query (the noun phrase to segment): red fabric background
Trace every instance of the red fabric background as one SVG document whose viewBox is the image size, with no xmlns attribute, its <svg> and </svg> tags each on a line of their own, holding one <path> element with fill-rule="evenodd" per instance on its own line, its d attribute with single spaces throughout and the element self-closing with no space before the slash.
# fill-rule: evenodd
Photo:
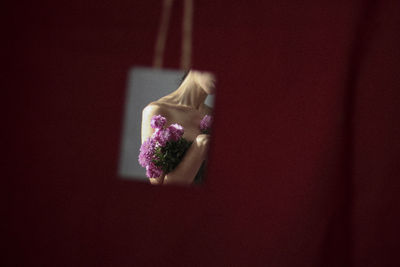
<svg viewBox="0 0 400 267">
<path fill-rule="evenodd" d="M 117 178 L 117 169 L 128 68 L 136 65 L 151 66 L 153 50 L 160 14 L 160 1 L 118 1 L 39 1 L 8 3 L 3 17 L 7 41 L 3 43 L 5 53 L 3 86 L 5 147 L 4 208 L 6 233 L 2 239 L 5 265 L 70 266 L 212 266 L 400 266 L 399 252 L 400 132 L 400 52 L 400 1 L 195 1 L 193 67 L 214 71 L 219 78 L 209 179 L 204 188 L 158 187 Z M 180 35 L 182 4 L 178 1 L 174 7 L 167 47 L 166 68 L 179 67 Z"/>
</svg>

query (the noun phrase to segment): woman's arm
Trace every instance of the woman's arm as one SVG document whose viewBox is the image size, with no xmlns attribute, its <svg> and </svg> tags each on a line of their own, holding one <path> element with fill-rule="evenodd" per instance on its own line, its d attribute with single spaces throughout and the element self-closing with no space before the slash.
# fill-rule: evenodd
<svg viewBox="0 0 400 267">
<path fill-rule="evenodd" d="M 206 134 L 199 134 L 185 154 L 182 160 L 174 170 L 166 175 L 165 176 L 163 182 L 165 184 L 191 184 L 194 180 L 197 173 L 201 165 L 206 158 L 209 145 L 209 141 L 210 137 Z"/>
<path fill-rule="evenodd" d="M 210 139 L 209 135 L 201 134 L 200 133 L 186 152 L 182 160 L 174 170 L 166 175 L 150 178 L 150 182 L 153 184 L 191 184 L 193 181 L 199 169 L 207 154 Z M 149 105 L 143 110 L 142 117 L 142 143 L 153 134 L 154 130 L 150 127 L 151 118 L 155 115 L 161 115 L 167 119 L 167 124 L 170 124 L 168 111 L 157 105 Z"/>
</svg>

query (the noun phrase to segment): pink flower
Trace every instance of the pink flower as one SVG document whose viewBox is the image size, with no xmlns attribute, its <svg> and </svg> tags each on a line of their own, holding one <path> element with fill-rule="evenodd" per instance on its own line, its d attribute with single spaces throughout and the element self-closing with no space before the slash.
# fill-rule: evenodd
<svg viewBox="0 0 400 267">
<path fill-rule="evenodd" d="M 177 141 L 183 136 L 184 132 L 184 130 L 182 126 L 178 124 L 173 124 L 168 127 L 168 128 L 171 134 L 171 140 L 173 141 Z"/>
<path fill-rule="evenodd" d="M 151 120 L 151 124 L 150 122 L 152 128 L 155 129 L 159 129 L 163 128 L 166 123 L 166 118 L 160 115 L 154 115 Z"/>
<path fill-rule="evenodd" d="M 150 164 L 146 166 L 146 176 L 150 178 L 156 178 L 161 176 L 162 172 L 163 171 L 152 163 L 150 163 Z"/>
<path fill-rule="evenodd" d="M 155 140 L 151 139 L 153 138 L 149 138 L 141 145 L 139 157 L 139 162 L 141 166 L 145 167 L 149 164 L 150 164 L 152 160 L 154 157 L 154 155 L 156 144 Z"/>
<path fill-rule="evenodd" d="M 212 120 L 212 116 L 208 115 L 205 115 L 201 121 L 200 124 L 200 130 L 204 133 L 209 133 L 211 129 Z"/>
<path fill-rule="evenodd" d="M 156 130 L 153 134 L 152 138 L 157 142 L 158 142 L 160 146 L 165 146 L 168 141 L 172 140 L 172 134 L 169 128 L 165 128 L 167 129 L 156 129 Z"/>
</svg>

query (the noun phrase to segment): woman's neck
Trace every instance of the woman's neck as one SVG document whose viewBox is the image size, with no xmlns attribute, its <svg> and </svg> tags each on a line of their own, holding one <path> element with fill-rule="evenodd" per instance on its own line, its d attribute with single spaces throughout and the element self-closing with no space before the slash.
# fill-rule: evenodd
<svg viewBox="0 0 400 267">
<path fill-rule="evenodd" d="M 203 105 L 207 95 L 203 89 L 197 84 L 193 82 L 189 81 L 186 81 L 182 83 L 182 84 L 177 90 L 170 94 L 171 100 L 176 104 L 180 105 L 185 106 L 199 110 Z"/>
</svg>

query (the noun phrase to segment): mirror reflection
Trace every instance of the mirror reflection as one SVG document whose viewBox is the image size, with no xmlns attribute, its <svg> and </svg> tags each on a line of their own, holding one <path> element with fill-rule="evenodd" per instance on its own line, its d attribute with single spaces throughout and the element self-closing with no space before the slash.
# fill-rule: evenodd
<svg viewBox="0 0 400 267">
<path fill-rule="evenodd" d="M 128 90 L 120 166 L 119 172 L 122 177 L 146 181 L 154 185 L 166 185 L 170 184 L 181 185 L 202 184 L 205 180 L 207 164 L 207 154 L 209 149 L 212 130 L 213 97 L 216 87 L 216 78 L 214 74 L 208 71 L 190 70 L 186 72 L 178 71 L 137 68 L 132 71 L 128 86 Z"/>
</svg>

